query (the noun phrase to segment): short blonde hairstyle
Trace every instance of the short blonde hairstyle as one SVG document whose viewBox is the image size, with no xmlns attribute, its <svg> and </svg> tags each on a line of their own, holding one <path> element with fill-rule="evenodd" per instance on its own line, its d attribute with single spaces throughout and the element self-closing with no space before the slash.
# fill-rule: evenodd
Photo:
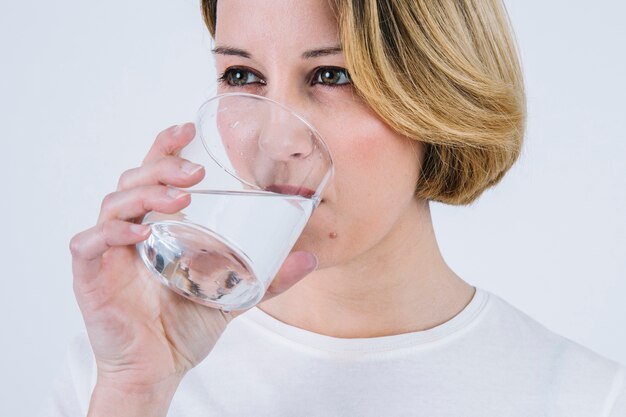
<svg viewBox="0 0 626 417">
<path fill-rule="evenodd" d="M 478 198 L 484 190 L 498 183 L 517 159 L 521 150 L 526 115 L 523 79 L 516 47 L 506 11 L 500 0 L 328 0 L 337 14 L 342 46 L 354 87 L 367 104 L 390 126 L 399 133 L 424 144 L 425 154 L 420 177 L 416 186 L 416 195 L 421 198 L 456 205 L 470 204 Z M 211 35 L 215 37 L 217 0 L 202 0 L 202 12 Z"/>
</svg>

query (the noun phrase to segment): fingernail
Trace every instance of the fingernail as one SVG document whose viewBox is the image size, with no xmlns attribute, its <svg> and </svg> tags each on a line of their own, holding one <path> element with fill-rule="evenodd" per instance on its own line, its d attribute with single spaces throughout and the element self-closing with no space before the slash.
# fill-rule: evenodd
<svg viewBox="0 0 626 417">
<path fill-rule="evenodd" d="M 310 256 L 308 257 L 306 265 L 308 269 L 309 268 L 312 271 L 316 270 L 319 264 L 318 258 L 317 258 L 315 254 L 311 253 L 309 253 Z"/>
<path fill-rule="evenodd" d="M 182 191 L 174 188 L 169 188 L 167 192 L 168 197 L 169 197 L 174 200 L 179 199 L 187 195 L 188 193 Z"/>
<path fill-rule="evenodd" d="M 144 236 L 148 234 L 150 231 L 150 227 L 146 225 L 138 224 L 132 224 L 130 227 L 131 231 L 135 234 L 140 236 Z"/>
<path fill-rule="evenodd" d="M 203 167 L 200 165 L 186 161 L 181 165 L 181 170 L 186 174 L 190 176 L 202 169 Z"/>
<path fill-rule="evenodd" d="M 173 130 L 172 131 L 172 136 L 176 137 L 177 136 L 180 134 L 184 125 L 185 124 L 180 124 L 176 126 L 175 126 Z"/>
</svg>

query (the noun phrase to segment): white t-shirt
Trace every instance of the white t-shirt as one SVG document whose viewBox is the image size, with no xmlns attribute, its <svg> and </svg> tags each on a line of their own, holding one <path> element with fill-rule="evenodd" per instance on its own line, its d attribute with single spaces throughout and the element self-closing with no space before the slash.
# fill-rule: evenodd
<svg viewBox="0 0 626 417">
<path fill-rule="evenodd" d="M 381 417 L 404 416 L 445 417 L 626 417 L 626 367 L 603 357 L 586 348 L 552 332 L 493 293 L 477 288 L 475 296 L 465 309 L 449 321 L 429 330 L 391 336 L 362 339 L 344 339 L 325 336 L 285 324 L 255 307 L 232 321 L 209 356 L 186 376 L 173 399 L 168 417 L 244 416 L 290 417 L 299 416 L 332 417 L 336 416 Z M 95 377 L 93 358 L 86 336 L 70 347 L 64 372 L 56 383 L 41 412 L 42 417 L 85 417 Z"/>
</svg>

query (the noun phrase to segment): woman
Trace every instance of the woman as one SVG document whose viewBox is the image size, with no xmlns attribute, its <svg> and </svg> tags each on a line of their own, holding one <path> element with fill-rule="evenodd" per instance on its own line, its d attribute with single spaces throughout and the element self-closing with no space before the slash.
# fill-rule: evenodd
<svg viewBox="0 0 626 417">
<path fill-rule="evenodd" d="M 194 125 L 186 124 L 162 131 L 140 167 L 122 174 L 117 190 L 105 198 L 97 224 L 71 239 L 75 293 L 88 330 L 89 344 L 76 345 L 66 376 L 46 406 L 45 415 L 134 416 L 278 415 L 345 416 L 626 416 L 626 369 L 546 329 L 496 296 L 466 283 L 449 268 L 438 249 L 429 210 L 429 200 L 468 205 L 501 179 L 519 155 L 523 133 L 524 95 L 519 65 L 503 6 L 496 0 L 423 1 L 273 0 L 206 0 L 201 7 L 215 43 L 215 60 L 220 75 L 219 92 L 243 91 L 270 97 L 307 116 L 325 138 L 335 162 L 335 178 L 262 302 L 248 311 L 226 313 L 196 305 L 159 286 L 138 258 L 133 245 L 147 238 L 149 230 L 139 222 L 149 209 L 173 214 L 190 203 L 190 195 L 166 188 L 166 184 L 185 188 L 200 181 L 205 171 L 175 155 L 194 136 Z"/>
</svg>

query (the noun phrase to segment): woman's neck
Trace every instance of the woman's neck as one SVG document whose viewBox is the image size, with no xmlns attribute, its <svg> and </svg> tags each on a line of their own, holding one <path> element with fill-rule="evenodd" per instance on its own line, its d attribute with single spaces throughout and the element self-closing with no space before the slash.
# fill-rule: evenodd
<svg viewBox="0 0 626 417">
<path fill-rule="evenodd" d="M 444 323 L 459 313 L 471 301 L 475 289 L 457 276 L 447 265 L 441 255 L 435 238 L 429 206 L 416 201 L 383 240 L 369 250 L 348 263 L 315 271 L 284 293 L 270 300 L 258 305 L 261 310 L 285 323 L 320 334 L 342 338 L 364 338 L 385 336 L 424 330 Z"/>
</svg>

